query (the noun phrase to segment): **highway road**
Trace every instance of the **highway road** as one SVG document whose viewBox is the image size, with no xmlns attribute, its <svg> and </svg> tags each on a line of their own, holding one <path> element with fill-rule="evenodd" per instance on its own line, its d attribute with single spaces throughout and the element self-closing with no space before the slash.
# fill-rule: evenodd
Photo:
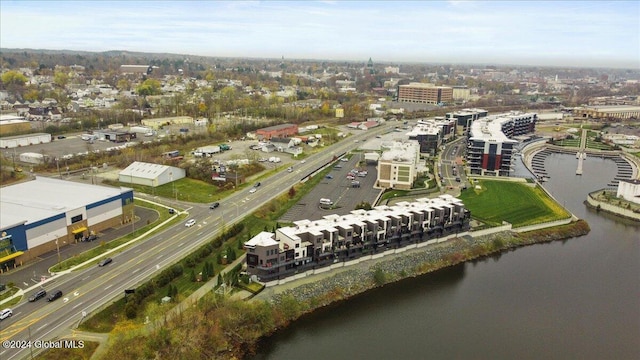
<svg viewBox="0 0 640 360">
<path fill-rule="evenodd" d="M 114 262 L 104 267 L 94 266 L 63 275 L 54 276 L 46 285 L 47 290 L 62 290 L 63 296 L 59 299 L 49 303 L 44 298 L 32 303 L 24 300 L 13 308 L 13 316 L 0 322 L 0 341 L 19 341 L 25 344 L 29 341 L 33 344 L 38 340 L 52 340 L 68 334 L 68 330 L 77 326 L 84 316 L 90 316 L 123 295 L 125 289 L 135 288 L 216 236 L 223 226 L 229 226 L 238 221 L 293 185 L 318 170 L 337 156 L 351 150 L 357 146 L 354 140 L 361 140 L 388 130 L 388 125 L 358 133 L 306 159 L 305 163 L 296 164 L 293 172 L 283 171 L 264 181 L 255 193 L 249 193 L 249 188 L 244 188 L 233 195 L 220 201 L 220 207 L 213 210 L 208 209 L 208 205 L 185 209 L 197 223 L 191 227 L 185 227 L 183 222 L 136 243 L 119 254 L 112 256 Z M 0 359 L 5 360 L 21 359 L 39 353 L 42 349 L 30 348 L 6 348 L 0 348 Z"/>
</svg>

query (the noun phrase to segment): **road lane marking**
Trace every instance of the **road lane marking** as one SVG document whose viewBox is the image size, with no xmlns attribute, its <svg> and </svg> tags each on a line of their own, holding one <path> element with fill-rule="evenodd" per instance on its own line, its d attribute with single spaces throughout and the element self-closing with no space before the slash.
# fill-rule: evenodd
<svg viewBox="0 0 640 360">
<path fill-rule="evenodd" d="M 107 290 L 113 286 L 113 284 L 109 285 L 108 286 L 103 289 L 106 290 Z"/>
<path fill-rule="evenodd" d="M 36 331 L 39 331 L 45 328 L 48 324 L 49 323 L 45 324 L 42 326 L 36 329 Z"/>
<path fill-rule="evenodd" d="M 133 274 L 138 273 L 136 272 L 140 271 L 140 268 L 135 269 L 132 273 Z"/>
</svg>

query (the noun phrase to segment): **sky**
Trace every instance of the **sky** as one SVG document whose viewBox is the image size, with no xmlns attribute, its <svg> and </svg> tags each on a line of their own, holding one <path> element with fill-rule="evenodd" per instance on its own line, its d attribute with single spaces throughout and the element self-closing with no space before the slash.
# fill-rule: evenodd
<svg viewBox="0 0 640 360">
<path fill-rule="evenodd" d="M 22 1 L 0 0 L 0 47 L 5 48 L 96 51 L 120 50 L 222 57 L 237 57 L 366 61 L 370 58 L 377 63 L 404 63 L 502 64 L 586 67 L 640 68 L 640 1 L 507 1 L 273 1 Z"/>
</svg>

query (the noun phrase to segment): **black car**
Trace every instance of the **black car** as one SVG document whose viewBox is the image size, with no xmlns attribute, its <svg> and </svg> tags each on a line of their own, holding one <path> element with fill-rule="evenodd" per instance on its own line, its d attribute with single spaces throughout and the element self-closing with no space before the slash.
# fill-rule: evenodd
<svg viewBox="0 0 640 360">
<path fill-rule="evenodd" d="M 262 183 L 258 182 L 253 186 L 255 187 L 259 187 L 261 184 Z"/>
<path fill-rule="evenodd" d="M 55 290 L 48 296 L 47 301 L 50 302 L 55 300 L 61 297 L 62 297 L 62 291 L 60 290 Z"/>
<path fill-rule="evenodd" d="M 44 289 L 40 289 L 29 297 L 28 300 L 29 302 L 33 302 L 37 300 L 46 296 L 46 292 Z"/>
<path fill-rule="evenodd" d="M 67 136 L 60 135 L 56 137 L 58 138 L 56 139 L 65 139 L 66 137 Z"/>
<path fill-rule="evenodd" d="M 101 267 L 105 266 L 113 261 L 112 260 L 111 258 L 106 258 L 102 260 L 98 263 L 99 268 L 100 267 Z"/>
<path fill-rule="evenodd" d="M 215 208 L 219 207 L 220 203 L 219 205 L 219 202 L 214 202 L 216 203 L 212 203 L 209 208 L 211 209 L 215 209 Z"/>
<path fill-rule="evenodd" d="M 169 213 L 170 214 L 175 214 L 175 209 L 171 208 L 170 207 L 168 211 Z"/>
</svg>

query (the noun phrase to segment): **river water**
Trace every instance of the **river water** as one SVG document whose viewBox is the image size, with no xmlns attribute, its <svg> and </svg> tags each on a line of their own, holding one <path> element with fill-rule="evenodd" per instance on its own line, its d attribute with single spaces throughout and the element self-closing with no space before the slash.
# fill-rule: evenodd
<svg viewBox="0 0 640 360">
<path fill-rule="evenodd" d="M 416 278 L 409 279 L 367 292 L 349 300 L 314 312 L 264 341 L 255 359 L 640 359 L 640 225 L 587 209 L 583 203 L 588 192 L 605 187 L 613 178 L 616 172 L 615 164 L 609 160 L 589 158 L 584 162 L 584 175 L 575 175 L 577 164 L 575 156 L 555 154 L 546 158 L 545 165 L 550 178 L 544 185 L 556 199 L 573 213 L 589 223 L 592 232 L 583 237 L 525 247 L 491 258 L 468 263 Z M 526 170 L 519 164 L 516 172 L 525 174 Z"/>
</svg>

